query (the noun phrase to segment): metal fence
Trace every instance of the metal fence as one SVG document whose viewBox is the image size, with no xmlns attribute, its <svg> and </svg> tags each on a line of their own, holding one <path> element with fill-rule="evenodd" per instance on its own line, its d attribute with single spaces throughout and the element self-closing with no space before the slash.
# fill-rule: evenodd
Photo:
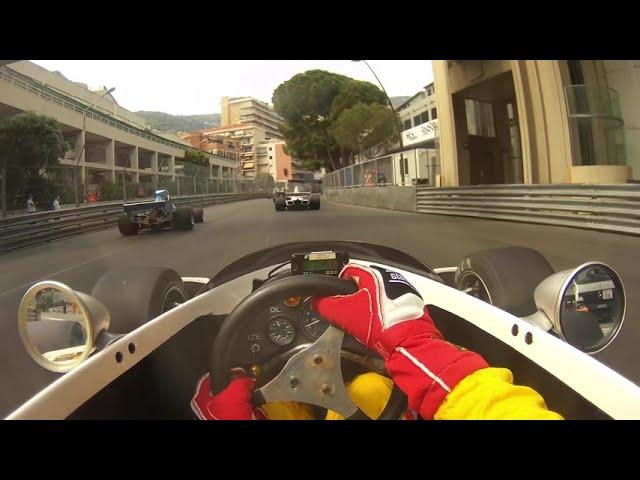
<svg viewBox="0 0 640 480">
<path fill-rule="evenodd" d="M 85 167 L 83 176 L 79 167 L 74 174 L 75 167 L 62 165 L 44 168 L 15 165 L 9 162 L 7 168 L 7 189 L 6 193 L 7 215 L 12 216 L 27 212 L 27 203 L 30 197 L 37 211 L 53 210 L 56 206 L 62 209 L 111 201 L 129 201 L 140 199 L 151 198 L 157 189 L 167 189 L 172 196 L 201 195 L 223 193 L 271 193 L 269 186 L 257 184 L 254 181 L 228 176 L 232 171 L 225 169 L 212 170 L 208 167 L 182 162 L 176 162 L 176 171 L 173 175 L 166 173 L 156 174 L 122 168 L 115 170 Z M 213 171 L 224 176 L 211 176 Z"/>
<path fill-rule="evenodd" d="M 611 184 L 589 185 L 568 184 L 518 185 L 493 185 L 441 188 L 418 186 L 416 198 L 418 212 L 486 218 L 586 228 L 598 230 L 640 235 L 640 184 Z"/>
<path fill-rule="evenodd" d="M 331 172 L 325 175 L 323 183 L 323 188 L 342 188 L 372 186 L 394 185 L 396 176 L 395 173 L 395 164 L 392 157 L 388 156 L 383 158 L 375 159 L 350 166 Z"/>
</svg>

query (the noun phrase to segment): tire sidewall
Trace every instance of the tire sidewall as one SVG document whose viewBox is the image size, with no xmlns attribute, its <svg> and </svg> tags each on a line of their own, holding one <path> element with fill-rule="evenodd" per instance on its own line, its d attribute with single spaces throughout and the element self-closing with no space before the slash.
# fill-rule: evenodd
<svg viewBox="0 0 640 480">
<path fill-rule="evenodd" d="M 108 270 L 96 283 L 91 294 L 106 306 L 111 316 L 111 323 L 109 329 L 110 333 L 128 333 L 160 315 L 163 301 L 170 290 L 178 290 L 186 302 L 188 297 L 181 278 L 174 270 L 160 267 L 126 267 Z"/>
<path fill-rule="evenodd" d="M 487 290 L 493 305 L 516 316 L 521 317 L 533 314 L 537 310 L 534 299 L 534 292 L 539 283 L 555 272 L 545 257 L 535 250 L 523 247 L 506 247 L 478 252 L 465 257 L 458 266 L 455 276 L 455 282 L 456 288 L 460 288 L 461 282 L 465 275 L 474 274 L 481 280 Z"/>
<path fill-rule="evenodd" d="M 192 230 L 195 222 L 194 219 L 194 212 L 192 208 L 188 207 L 181 207 L 176 209 L 173 222 L 176 229 L 181 230 Z"/>
</svg>

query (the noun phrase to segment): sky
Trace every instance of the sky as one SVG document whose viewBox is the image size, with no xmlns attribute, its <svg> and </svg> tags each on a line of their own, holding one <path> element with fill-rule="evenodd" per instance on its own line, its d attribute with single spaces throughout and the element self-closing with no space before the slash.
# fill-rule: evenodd
<svg viewBox="0 0 640 480">
<path fill-rule="evenodd" d="M 219 113 L 221 96 L 237 97 L 248 95 L 271 104 L 272 92 L 278 85 L 298 73 L 313 69 L 323 69 L 379 85 L 365 63 L 346 60 L 180 60 L 173 61 L 165 60 L 32 60 L 37 64 L 51 71 L 57 70 L 70 80 L 87 84 L 91 89 L 115 87 L 114 96 L 119 105 L 131 111 L 148 110 L 180 115 Z M 382 82 L 389 96 L 411 96 L 433 81 L 431 60 L 372 60 L 368 62 Z"/>
</svg>

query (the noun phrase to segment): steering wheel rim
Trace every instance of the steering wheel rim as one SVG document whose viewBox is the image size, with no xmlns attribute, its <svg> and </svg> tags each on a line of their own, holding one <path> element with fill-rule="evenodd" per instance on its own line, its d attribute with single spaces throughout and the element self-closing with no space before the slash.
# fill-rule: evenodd
<svg viewBox="0 0 640 480">
<path fill-rule="evenodd" d="M 220 393 L 228 384 L 231 378 L 230 371 L 232 367 L 229 354 L 239 335 L 242 327 L 248 319 L 254 318 L 263 310 L 264 305 L 276 300 L 297 296 L 317 297 L 354 294 L 358 288 L 354 282 L 325 275 L 312 274 L 308 275 L 286 277 L 263 285 L 241 301 L 227 317 L 223 323 L 214 341 L 210 359 L 209 369 L 211 381 L 211 391 L 214 395 Z M 394 382 L 393 390 L 385 408 L 377 420 L 399 419 L 406 410 L 408 401 L 406 396 Z M 370 419 L 359 409 L 347 419 Z M 254 394 L 254 399 L 259 397 Z"/>
</svg>

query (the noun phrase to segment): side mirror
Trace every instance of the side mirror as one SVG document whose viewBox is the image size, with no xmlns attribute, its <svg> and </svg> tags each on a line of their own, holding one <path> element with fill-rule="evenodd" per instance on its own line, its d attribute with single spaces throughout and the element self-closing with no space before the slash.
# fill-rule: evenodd
<svg viewBox="0 0 640 480">
<path fill-rule="evenodd" d="M 18 313 L 18 325 L 20 337 L 29 355 L 42 367 L 55 372 L 68 372 L 83 362 L 95 350 L 97 336 L 107 331 L 110 321 L 110 316 L 105 306 L 96 299 L 84 293 L 75 291 L 61 283 L 53 281 L 44 281 L 33 285 L 22 298 Z"/>
<path fill-rule="evenodd" d="M 534 299 L 537 307 L 550 322 L 550 328 L 568 343 L 586 353 L 595 354 L 608 346 L 618 333 L 622 325 L 626 309 L 626 298 L 622 281 L 619 275 L 609 266 L 599 262 L 588 262 L 576 268 L 555 273 L 540 283 L 534 293 Z"/>
</svg>

